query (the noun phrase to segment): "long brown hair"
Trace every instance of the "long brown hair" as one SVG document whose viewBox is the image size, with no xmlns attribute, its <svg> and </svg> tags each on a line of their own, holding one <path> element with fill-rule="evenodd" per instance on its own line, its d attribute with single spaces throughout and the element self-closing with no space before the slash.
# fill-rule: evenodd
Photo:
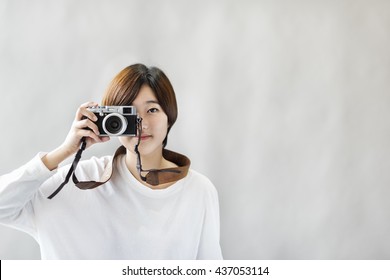
<svg viewBox="0 0 390 280">
<path fill-rule="evenodd" d="M 166 147 L 168 134 L 171 128 L 177 119 L 178 111 L 175 93 L 173 88 L 169 80 L 162 70 L 156 67 L 147 67 L 142 64 L 134 64 L 125 68 L 115 76 L 109 85 L 103 97 L 102 102 L 102 106 L 130 106 L 136 98 L 141 87 L 146 84 L 152 89 L 160 105 L 168 118 L 168 132 L 166 137 L 163 142 L 163 147 Z"/>
</svg>

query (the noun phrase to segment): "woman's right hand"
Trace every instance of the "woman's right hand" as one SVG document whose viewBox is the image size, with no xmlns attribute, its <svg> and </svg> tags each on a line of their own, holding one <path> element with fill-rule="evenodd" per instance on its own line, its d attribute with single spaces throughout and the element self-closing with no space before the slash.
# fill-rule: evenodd
<svg viewBox="0 0 390 280">
<path fill-rule="evenodd" d="M 82 137 L 86 139 L 87 148 L 94 144 L 103 142 L 107 142 L 110 138 L 107 136 L 100 137 L 98 128 L 94 122 L 97 118 L 94 113 L 93 113 L 86 108 L 91 107 L 98 106 L 98 104 L 94 102 L 89 102 L 81 105 L 78 109 L 76 113 L 75 118 L 73 122 L 70 130 L 65 140 L 60 147 L 49 153 L 45 155 L 42 159 L 43 163 L 51 170 L 55 169 L 63 160 L 77 152 L 80 147 Z"/>
<path fill-rule="evenodd" d="M 97 118 L 94 113 L 93 113 L 86 108 L 91 107 L 98 106 L 98 104 L 94 102 L 89 102 L 81 105 L 78 109 L 76 113 L 75 118 L 72 125 L 70 130 L 63 144 L 62 143 L 62 148 L 70 155 L 76 153 L 80 146 L 81 140 L 84 136 L 86 140 L 87 148 L 94 144 L 108 141 L 110 138 L 106 136 L 102 137 L 99 136 L 99 131 L 97 126 L 94 122 L 98 119 Z"/>
</svg>

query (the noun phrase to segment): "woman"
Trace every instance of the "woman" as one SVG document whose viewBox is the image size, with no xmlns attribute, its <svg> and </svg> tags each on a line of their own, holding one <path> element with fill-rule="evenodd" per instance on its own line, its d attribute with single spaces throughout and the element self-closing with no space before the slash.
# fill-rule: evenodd
<svg viewBox="0 0 390 280">
<path fill-rule="evenodd" d="M 40 153 L 24 166 L 0 178 L 0 222 L 31 234 L 40 245 L 42 259 L 222 259 L 219 241 L 219 221 L 218 196 L 214 186 L 206 177 L 189 168 L 189 160 L 184 156 L 164 149 L 167 143 L 167 136 L 177 117 L 177 105 L 174 91 L 168 79 L 162 71 L 154 67 L 149 68 L 141 64 L 136 64 L 123 69 L 112 81 L 103 98 L 102 105 L 113 106 L 134 106 L 141 121 L 137 136 L 119 136 L 122 145 L 114 156 L 108 156 L 81 161 L 74 172 L 80 181 L 97 182 L 104 181 L 88 190 L 79 189 L 70 183 L 59 192 L 58 186 L 64 181 L 69 167 L 58 168 L 59 164 L 78 150 L 82 139 L 86 139 L 86 147 L 109 140 L 109 136 L 100 136 L 96 123 L 97 117 L 89 108 L 99 104 L 91 102 L 81 105 L 77 111 L 73 124 L 63 144 L 50 153 Z M 157 182 L 147 180 L 148 172 L 157 178 Z M 107 171 L 112 174 L 106 177 Z"/>
</svg>

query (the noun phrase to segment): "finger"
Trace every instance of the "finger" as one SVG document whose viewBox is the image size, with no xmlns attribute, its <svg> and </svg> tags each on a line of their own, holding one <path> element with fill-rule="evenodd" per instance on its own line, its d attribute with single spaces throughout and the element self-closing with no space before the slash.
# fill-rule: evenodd
<svg viewBox="0 0 390 280">
<path fill-rule="evenodd" d="M 110 140 L 110 137 L 108 136 L 104 136 L 100 137 L 100 139 L 102 142 L 106 142 Z"/>
<path fill-rule="evenodd" d="M 77 133 L 80 138 L 85 137 L 93 139 L 96 142 L 101 142 L 101 140 L 99 136 L 95 134 L 92 130 L 80 129 L 79 129 Z"/>
<path fill-rule="evenodd" d="M 100 135 L 99 130 L 96 124 L 89 119 L 82 119 L 84 120 L 77 121 L 75 122 L 74 127 L 80 129 L 89 129 L 93 131 L 96 135 Z"/>
<path fill-rule="evenodd" d="M 88 102 L 83 104 L 81 104 L 76 113 L 76 117 L 75 118 L 76 120 L 80 120 L 86 117 L 92 120 L 96 121 L 97 119 L 97 118 L 94 113 L 93 113 L 86 108 L 93 107 L 95 107 L 99 105 L 95 102 Z"/>
<path fill-rule="evenodd" d="M 90 142 L 90 146 L 91 145 L 98 143 L 102 143 L 106 142 L 110 140 L 110 137 L 106 136 L 102 137 L 98 137 L 99 139 L 97 142 L 95 139 L 89 138 Z"/>
</svg>

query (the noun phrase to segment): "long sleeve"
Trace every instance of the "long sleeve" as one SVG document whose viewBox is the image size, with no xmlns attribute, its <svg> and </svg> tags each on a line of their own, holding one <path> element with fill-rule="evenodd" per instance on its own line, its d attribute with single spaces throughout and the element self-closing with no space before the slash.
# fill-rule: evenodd
<svg viewBox="0 0 390 280">
<path fill-rule="evenodd" d="M 192 170 L 189 171 L 188 175 L 168 188 L 155 190 L 145 186 L 136 179 L 127 168 L 124 155 L 116 161 L 115 172 L 107 183 L 91 190 L 81 190 L 70 183 L 52 200 L 46 199 L 63 181 L 69 166 L 64 166 L 55 171 L 49 171 L 42 162 L 40 154 L 23 166 L 12 172 L 0 177 L 0 223 L 26 232 L 33 236 L 40 245 L 42 259 L 218 259 L 222 258 L 219 240 L 219 207 L 217 191 L 212 183 L 204 176 Z M 101 177 L 108 163 L 113 159 L 110 155 L 102 158 L 92 158 L 79 163 L 76 176 L 81 180 L 94 180 Z"/>
<path fill-rule="evenodd" d="M 206 204 L 205 215 L 201 238 L 198 252 L 197 259 L 221 259 L 223 258 L 220 245 L 220 225 L 219 204 L 217 191 L 210 181 L 211 186 L 208 191 L 206 199 Z"/>
<path fill-rule="evenodd" d="M 33 215 L 34 211 L 32 201 L 43 182 L 55 173 L 55 171 L 49 171 L 41 160 L 43 153 L 40 153 L 27 163 L 19 168 L 11 172 L 0 177 L 0 223 L 22 230 L 34 236 L 35 236 L 35 228 Z"/>
</svg>

